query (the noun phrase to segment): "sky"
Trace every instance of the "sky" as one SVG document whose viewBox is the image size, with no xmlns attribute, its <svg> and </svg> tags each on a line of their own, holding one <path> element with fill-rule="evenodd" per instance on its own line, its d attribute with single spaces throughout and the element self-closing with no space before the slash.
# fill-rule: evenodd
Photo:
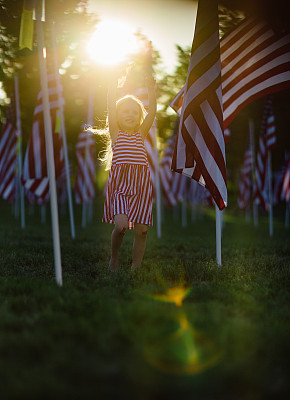
<svg viewBox="0 0 290 400">
<path fill-rule="evenodd" d="M 140 29 L 143 34 L 151 41 L 154 49 L 158 50 L 162 58 L 163 66 L 167 73 L 172 73 L 177 63 L 177 54 L 175 44 L 185 47 L 191 46 L 193 38 L 197 3 L 193 0 L 97 0 L 89 0 L 89 11 L 97 14 L 101 20 L 111 18 L 134 26 L 136 30 Z"/>
</svg>

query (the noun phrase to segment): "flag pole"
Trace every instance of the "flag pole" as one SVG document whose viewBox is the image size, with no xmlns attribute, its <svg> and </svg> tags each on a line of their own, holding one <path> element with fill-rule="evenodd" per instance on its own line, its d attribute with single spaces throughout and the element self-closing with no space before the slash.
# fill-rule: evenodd
<svg viewBox="0 0 290 400">
<path fill-rule="evenodd" d="M 268 164 L 267 162 L 268 170 L 268 184 L 269 204 L 269 233 L 270 237 L 273 237 L 273 210 L 272 191 L 272 161 L 271 152 L 269 149 L 268 154 Z"/>
<path fill-rule="evenodd" d="M 156 204 L 157 224 L 157 238 L 161 238 L 162 234 L 161 223 L 161 192 L 160 188 L 159 169 L 159 161 L 157 143 L 157 136 L 156 121 L 154 121 L 153 130 L 154 128 L 154 137 L 155 157 L 155 172 L 156 192 Z"/>
<path fill-rule="evenodd" d="M 254 125 L 253 120 L 250 119 L 249 122 L 250 145 L 251 146 L 252 158 L 252 189 L 253 187 L 252 195 L 254 194 L 255 182 L 255 161 L 254 154 L 255 156 L 254 147 Z M 258 205 L 254 199 L 253 197 L 253 216 L 254 224 L 255 228 L 258 227 Z"/>
<path fill-rule="evenodd" d="M 52 135 L 52 126 L 50 112 L 47 77 L 46 62 L 44 55 L 44 38 L 42 26 L 42 22 L 39 15 L 37 15 L 36 23 L 37 33 L 38 49 L 40 70 L 41 86 L 43 101 L 43 109 L 44 119 L 45 137 L 46 147 L 47 165 L 49 181 L 50 198 L 51 212 L 52 230 L 54 254 L 54 258 L 56 281 L 59 286 L 62 286 L 62 275 L 61 258 L 58 215 L 56 187 L 54 157 Z"/>
<path fill-rule="evenodd" d="M 20 107 L 19 90 L 19 86 L 18 77 L 16 74 L 14 78 L 15 92 L 16 114 L 17 139 L 17 143 L 18 173 L 17 184 L 19 188 L 20 194 L 20 206 L 21 224 L 21 228 L 24 229 L 25 227 L 25 213 L 24 192 L 24 188 L 21 184 L 20 178 L 22 174 L 22 131 L 21 120 Z"/>
<path fill-rule="evenodd" d="M 73 209 L 72 196 L 71 186 L 70 182 L 69 161 L 68 155 L 66 135 L 66 131 L 64 117 L 64 110 L 62 100 L 61 102 L 62 95 L 60 79 L 58 69 L 58 63 L 56 47 L 56 39 L 55 34 L 54 23 L 52 23 L 51 26 L 52 44 L 54 57 L 55 71 L 57 87 L 58 97 L 58 104 L 61 116 L 61 133 L 63 145 L 66 180 L 68 199 L 70 220 L 71 234 L 72 238 L 75 239 L 75 229 Z"/>
<path fill-rule="evenodd" d="M 89 139 L 88 132 L 87 130 L 86 141 L 85 150 L 84 171 L 84 180 L 82 189 L 83 193 L 82 215 L 82 228 L 86 227 L 89 210 L 89 203 L 86 199 L 86 181 L 88 174 L 88 169 L 89 149 Z M 94 94 L 92 86 L 90 89 L 89 96 L 88 112 L 87 117 L 87 121 L 88 125 L 92 126 L 93 124 L 93 114 L 94 98 Z"/>
<path fill-rule="evenodd" d="M 216 257 L 217 265 L 220 266 L 222 265 L 221 256 L 221 212 L 215 203 L 216 224 Z"/>
</svg>

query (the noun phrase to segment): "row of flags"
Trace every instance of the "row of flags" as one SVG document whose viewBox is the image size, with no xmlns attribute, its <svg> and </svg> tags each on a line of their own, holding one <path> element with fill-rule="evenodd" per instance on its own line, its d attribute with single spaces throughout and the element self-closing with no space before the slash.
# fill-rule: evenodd
<svg viewBox="0 0 290 400">
<path fill-rule="evenodd" d="M 244 155 L 243 165 L 241 170 L 238 185 L 239 190 L 238 197 L 238 204 L 241 209 L 249 209 L 252 200 L 255 203 L 260 205 L 264 210 L 268 210 L 270 203 L 276 204 L 281 200 L 289 201 L 290 197 L 288 194 L 290 192 L 289 169 L 290 156 L 286 153 L 284 163 L 281 170 L 275 177 L 274 184 L 267 174 L 269 174 L 270 152 L 275 147 L 276 141 L 276 130 L 272 102 L 272 97 L 268 96 L 265 103 L 261 126 L 257 156 L 257 160 L 255 163 L 253 144 L 253 139 L 250 135 Z M 272 185 L 274 189 L 272 200 L 270 197 L 270 190 L 272 193 Z"/>
<path fill-rule="evenodd" d="M 24 187 L 26 196 L 29 202 L 33 204 L 46 204 L 49 200 L 49 183 L 47 167 L 45 135 L 44 128 L 44 116 L 43 109 L 42 92 L 40 91 L 37 98 L 37 102 L 34 110 L 33 119 L 32 132 L 28 144 L 25 155 L 21 182 Z M 14 95 L 12 93 L 10 105 L 7 110 L 6 119 L 2 129 L 2 134 L 0 140 L 0 196 L 4 199 L 14 202 L 16 193 L 17 183 L 17 138 L 16 119 Z M 94 197 L 95 193 L 94 187 L 95 169 L 95 142 L 90 133 L 85 129 L 79 134 L 76 150 L 77 166 L 75 183 L 74 187 L 76 202 L 78 204 L 86 202 Z M 61 196 L 65 191 L 65 180 L 64 165 L 63 142 L 59 112 L 59 103 L 56 79 L 55 74 L 49 73 L 48 78 L 49 102 L 53 133 L 53 146 L 55 170 L 55 178 L 61 182 L 60 189 Z M 64 100 L 61 95 L 61 101 L 64 105 Z"/>
</svg>

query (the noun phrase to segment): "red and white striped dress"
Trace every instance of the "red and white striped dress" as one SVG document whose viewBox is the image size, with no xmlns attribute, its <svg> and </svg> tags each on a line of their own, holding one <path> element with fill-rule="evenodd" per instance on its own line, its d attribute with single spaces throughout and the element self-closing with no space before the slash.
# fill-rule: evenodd
<svg viewBox="0 0 290 400">
<path fill-rule="evenodd" d="M 119 131 L 117 139 L 112 147 L 113 153 L 112 163 L 109 175 L 104 208 L 103 222 L 114 223 L 114 215 L 121 214 L 128 215 L 129 229 L 134 229 L 134 223 L 138 223 L 152 226 L 153 222 L 152 213 L 152 202 L 153 198 L 151 177 L 145 148 L 140 131 L 130 135 L 125 132 Z"/>
</svg>

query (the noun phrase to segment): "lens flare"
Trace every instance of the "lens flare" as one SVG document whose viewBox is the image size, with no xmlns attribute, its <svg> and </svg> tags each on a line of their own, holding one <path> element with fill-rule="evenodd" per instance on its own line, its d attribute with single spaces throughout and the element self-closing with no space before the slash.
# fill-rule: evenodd
<svg viewBox="0 0 290 400">
<path fill-rule="evenodd" d="M 161 294 L 151 294 L 147 296 L 151 298 L 153 298 L 152 299 L 168 303 L 173 303 L 178 307 L 182 306 L 183 300 L 188 296 L 191 291 L 192 288 L 188 287 L 188 288 L 181 286 L 177 286 L 170 288 L 166 289 L 165 293 Z"/>
<path fill-rule="evenodd" d="M 102 20 L 97 26 L 96 30 L 91 37 L 87 46 L 87 50 L 93 59 L 98 62 L 107 65 L 113 65 L 125 61 L 128 55 L 136 53 L 139 47 L 139 42 L 137 37 L 134 33 L 134 29 L 118 21 L 112 20 Z"/>
<path fill-rule="evenodd" d="M 160 370 L 167 373 L 179 375 L 192 375 L 200 373 L 210 368 L 216 364 L 221 356 L 221 352 L 217 347 L 207 336 L 196 330 L 191 326 L 186 316 L 183 313 L 178 317 L 179 327 L 177 331 L 167 337 L 160 338 L 160 340 L 147 344 L 144 349 L 144 354 L 149 364 Z"/>
</svg>

